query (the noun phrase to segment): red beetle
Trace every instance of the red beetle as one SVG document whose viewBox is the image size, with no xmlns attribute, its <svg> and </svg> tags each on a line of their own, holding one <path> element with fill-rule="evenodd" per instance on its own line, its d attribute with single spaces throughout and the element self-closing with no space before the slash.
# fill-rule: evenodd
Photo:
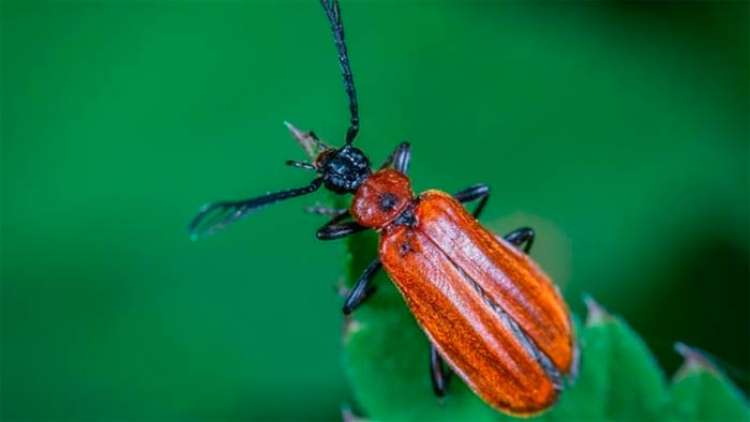
<svg viewBox="0 0 750 422">
<path fill-rule="evenodd" d="M 346 296 L 343 310 L 346 315 L 363 303 L 373 291 L 369 283 L 381 267 L 385 268 L 430 341 L 430 373 L 435 393 L 440 396 L 446 393 L 448 378 L 442 360 L 488 404 L 503 412 L 520 415 L 534 414 L 549 408 L 556 400 L 566 377 L 572 378 L 576 371 L 578 354 L 569 312 L 557 288 L 527 255 L 535 238 L 531 228 L 520 228 L 500 238 L 483 227 L 477 220 L 489 197 L 489 187 L 480 183 L 453 195 L 433 190 L 414 196 L 406 173 L 410 158 L 410 145 L 402 142 L 379 170 L 372 172 L 367 156 L 352 144 L 359 130 L 358 103 L 345 42 L 340 9 L 337 0 L 321 0 L 332 28 L 350 108 L 350 124 L 343 147 L 333 148 L 322 143 L 312 132 L 304 133 L 287 123 L 292 133 L 313 158 L 313 162 L 289 161 L 288 165 L 314 171 L 318 176 L 306 187 L 278 192 L 247 200 L 217 202 L 206 205 L 191 222 L 189 229 L 193 237 L 211 233 L 265 205 L 314 192 L 323 186 L 337 194 L 354 194 L 350 210 L 315 208 L 316 212 L 334 217 L 316 233 L 321 240 L 338 239 L 369 228 L 380 232 L 379 257 L 370 264 Z M 460 203 L 479 200 L 471 214 Z"/>
</svg>

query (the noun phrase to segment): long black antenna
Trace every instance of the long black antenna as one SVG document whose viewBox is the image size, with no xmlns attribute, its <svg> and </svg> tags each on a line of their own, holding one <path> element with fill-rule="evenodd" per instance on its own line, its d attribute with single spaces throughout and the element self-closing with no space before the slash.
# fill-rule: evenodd
<svg viewBox="0 0 750 422">
<path fill-rule="evenodd" d="M 206 204 L 201 209 L 191 222 L 188 229 L 192 239 L 195 240 L 201 237 L 213 234 L 227 225 L 235 222 L 246 216 L 251 212 L 259 208 L 276 202 L 311 193 L 319 189 L 323 181 L 321 178 L 315 178 L 308 186 L 279 192 L 271 193 L 258 197 L 245 200 L 233 201 L 222 201 Z"/>
<path fill-rule="evenodd" d="M 343 78 L 345 90 L 349 99 L 350 117 L 350 126 L 347 131 L 346 140 L 346 144 L 351 144 L 357 135 L 359 130 L 359 118 L 357 96 L 345 41 L 344 29 L 338 0 L 320 0 L 331 26 L 337 51 Z"/>
</svg>

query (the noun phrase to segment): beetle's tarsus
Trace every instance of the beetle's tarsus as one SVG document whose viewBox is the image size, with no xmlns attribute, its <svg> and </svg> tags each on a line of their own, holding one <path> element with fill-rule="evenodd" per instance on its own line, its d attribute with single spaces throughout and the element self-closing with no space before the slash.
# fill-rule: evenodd
<svg viewBox="0 0 750 422">
<path fill-rule="evenodd" d="M 471 186 L 453 195 L 455 199 L 462 203 L 469 202 L 476 200 L 481 200 L 472 213 L 475 218 L 479 218 L 489 198 L 490 192 L 490 188 L 485 184 L 481 183 Z"/>
<path fill-rule="evenodd" d="M 429 359 L 430 375 L 434 394 L 438 397 L 443 397 L 446 395 L 450 382 L 452 372 L 444 366 L 443 360 L 433 343 L 430 344 Z"/>
<path fill-rule="evenodd" d="M 535 237 L 535 233 L 533 229 L 529 227 L 522 227 L 511 232 L 504 236 L 503 238 L 510 243 L 517 247 L 521 248 L 521 244 L 523 246 L 522 250 L 527 254 L 529 253 L 533 244 Z"/>
</svg>

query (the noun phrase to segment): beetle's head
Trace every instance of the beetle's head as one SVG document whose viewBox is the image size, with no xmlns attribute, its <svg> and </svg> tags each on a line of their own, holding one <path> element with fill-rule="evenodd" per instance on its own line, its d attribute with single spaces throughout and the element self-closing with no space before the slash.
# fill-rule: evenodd
<svg viewBox="0 0 750 422">
<path fill-rule="evenodd" d="M 285 122 L 293 136 L 305 150 L 312 162 L 302 161 L 287 161 L 288 165 L 316 172 L 318 176 L 307 186 L 299 188 L 276 192 L 245 200 L 233 201 L 220 201 L 207 204 L 203 207 L 192 221 L 189 228 L 192 237 L 197 238 L 203 235 L 211 234 L 231 223 L 235 222 L 259 208 L 280 201 L 312 193 L 322 186 L 338 194 L 354 193 L 371 174 L 369 161 L 361 150 L 348 144 L 338 148 L 333 148 L 320 141 L 313 132 L 302 132 L 289 123 Z"/>
<path fill-rule="evenodd" d="M 302 132 L 289 123 L 286 124 L 291 133 L 303 148 L 312 161 L 311 164 L 291 161 L 289 164 L 313 170 L 319 174 L 324 186 L 328 189 L 338 194 L 353 193 L 371 173 L 369 160 L 361 150 L 348 144 L 338 148 L 331 147 L 319 140 L 313 132 Z"/>
<path fill-rule="evenodd" d="M 196 238 L 204 234 L 210 234 L 266 205 L 312 193 L 324 186 L 329 190 L 339 194 L 354 193 L 370 175 L 371 171 L 368 159 L 361 150 L 351 146 L 359 130 L 359 110 L 351 67 L 344 38 L 344 28 L 338 0 L 322 0 L 321 2 L 333 34 L 344 81 L 344 86 L 349 102 L 350 119 L 344 146 L 340 148 L 332 148 L 324 144 L 311 132 L 302 132 L 289 123 L 284 122 L 294 137 L 306 151 L 310 161 L 287 161 L 288 165 L 316 172 L 316 177 L 306 186 L 267 194 L 250 199 L 234 201 L 219 201 L 205 205 L 190 223 L 189 230 L 192 237 Z"/>
<path fill-rule="evenodd" d="M 339 194 L 355 192 L 362 183 L 371 173 L 369 161 L 363 152 L 359 149 L 350 145 L 346 145 L 338 149 L 330 149 L 322 151 L 315 159 L 314 165 L 323 179 L 324 186 L 328 189 Z"/>
</svg>

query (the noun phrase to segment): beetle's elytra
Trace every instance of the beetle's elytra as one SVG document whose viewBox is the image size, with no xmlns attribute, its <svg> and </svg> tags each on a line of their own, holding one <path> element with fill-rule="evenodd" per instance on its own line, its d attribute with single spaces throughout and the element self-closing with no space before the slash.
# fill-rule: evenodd
<svg viewBox="0 0 750 422">
<path fill-rule="evenodd" d="M 368 157 L 352 144 L 359 131 L 358 106 L 338 0 L 321 0 L 332 30 L 350 106 L 350 124 L 343 147 L 333 148 L 323 143 L 311 132 L 304 133 L 287 123 L 290 130 L 313 161 L 287 161 L 288 165 L 313 171 L 317 176 L 308 186 L 265 195 L 247 200 L 215 202 L 204 206 L 188 227 L 193 236 L 210 234 L 265 205 L 314 192 L 323 186 L 337 194 L 354 194 L 350 209 L 339 210 L 317 207 L 314 212 L 333 217 L 316 234 L 322 240 L 338 239 L 366 229 L 374 229 L 380 233 L 379 253 L 348 293 L 342 310 L 348 314 L 362 304 L 373 291 L 369 283 L 380 268 L 384 268 L 401 293 L 406 303 L 430 341 L 430 371 L 434 392 L 439 396 L 447 393 L 449 374 L 444 368 L 443 361 L 485 402 L 502 412 L 519 415 L 531 415 L 545 410 L 554 403 L 567 379 L 574 377 L 577 365 L 577 348 L 568 309 L 559 292 L 550 280 L 527 255 L 535 238 L 531 228 L 518 229 L 503 237 L 495 236 L 477 221 L 489 197 L 489 187 L 480 183 L 453 195 L 434 190 L 414 195 L 406 175 L 411 155 L 409 143 L 401 143 L 378 170 L 373 172 Z M 471 214 L 461 203 L 479 201 Z"/>
</svg>

